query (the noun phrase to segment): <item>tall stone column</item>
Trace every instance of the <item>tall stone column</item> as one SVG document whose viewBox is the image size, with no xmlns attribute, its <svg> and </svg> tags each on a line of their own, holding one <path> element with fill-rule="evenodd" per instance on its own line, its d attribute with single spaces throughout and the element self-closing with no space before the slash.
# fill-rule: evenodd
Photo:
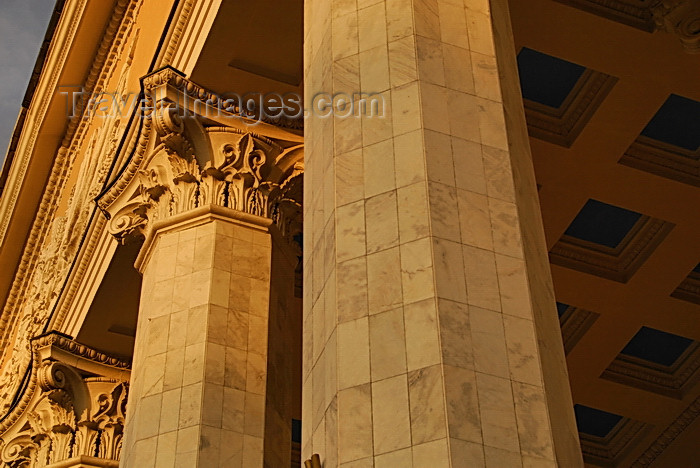
<svg viewBox="0 0 700 468">
<path fill-rule="evenodd" d="M 143 79 L 152 112 L 144 114 L 141 134 L 129 159 L 109 188 L 99 197 L 98 204 L 109 218 L 109 229 L 121 242 L 143 242 L 136 264 L 143 278 L 121 463 L 124 468 L 229 468 L 290 466 L 292 419 L 300 417 L 299 405 L 290 390 L 300 372 L 293 353 L 300 353 L 300 338 L 293 333 L 301 327 L 287 324 L 301 321 L 294 298 L 297 255 L 292 238 L 300 232 L 303 165 L 300 133 L 277 121 L 274 126 L 259 121 L 252 132 L 245 119 L 213 107 L 218 97 L 190 82 L 175 70 L 167 67 Z"/>
<path fill-rule="evenodd" d="M 307 0 L 305 32 L 305 93 L 309 109 L 318 93 L 382 93 L 385 118 L 312 115 L 306 122 L 307 189 L 305 206 L 303 420 L 303 457 L 319 452 L 325 468 L 582 467 L 577 435 L 520 94 L 506 0 Z"/>
</svg>

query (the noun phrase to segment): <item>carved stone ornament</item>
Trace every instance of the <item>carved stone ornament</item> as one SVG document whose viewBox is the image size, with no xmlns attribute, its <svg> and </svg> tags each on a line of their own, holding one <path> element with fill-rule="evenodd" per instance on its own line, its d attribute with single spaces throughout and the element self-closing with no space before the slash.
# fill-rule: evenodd
<svg viewBox="0 0 700 468">
<path fill-rule="evenodd" d="M 36 216 L 4 307 L 0 312 L 0 360 L 4 364 L 0 373 L 0 418 L 5 416 L 20 390 L 21 378 L 30 363 L 31 348 L 30 339 L 39 334 L 61 300 L 62 288 L 81 249 L 81 240 L 89 226 L 94 206 L 94 197 L 101 191 L 116 153 L 120 137 L 126 131 L 127 121 L 117 113 L 105 117 L 102 125 L 94 131 L 89 131 L 95 121 L 85 112 L 85 100 L 78 100 L 75 118 L 70 121 L 48 178 Z M 123 94 L 127 91 L 133 56 L 139 33 L 136 23 L 142 0 L 117 0 L 83 86 L 86 98 L 107 88 L 110 77 L 118 77 L 117 93 Z M 61 21 L 79 21 L 80 17 L 66 16 L 70 12 L 65 11 Z M 3 225 L 10 221 L 10 216 L 0 220 L 0 238 L 4 230 Z M 60 209 L 64 192 L 69 194 L 65 210 Z M 51 71 L 51 80 L 58 80 L 60 68 Z M 56 53 L 68 53 L 69 47 L 57 47 Z M 38 122 L 31 130 L 35 134 L 42 127 Z M 58 82 L 52 81 L 45 89 L 54 89 Z M 11 192 L 4 191 L 3 198 Z"/>
<path fill-rule="evenodd" d="M 554 0 L 566 5 L 575 7 L 594 14 L 649 32 L 661 30 L 678 36 L 687 53 L 700 53 L 700 3 L 696 0 Z"/>
<path fill-rule="evenodd" d="M 0 461 L 3 466 L 14 468 L 29 468 L 49 466 L 61 462 L 61 466 L 86 466 L 80 463 L 90 463 L 90 466 L 117 467 L 120 455 L 128 392 L 129 364 L 117 358 L 104 354 L 73 341 L 69 337 L 54 332 L 32 340 L 33 363 L 26 387 L 7 416 L 0 423 Z"/>
<path fill-rule="evenodd" d="M 700 53 L 700 3 L 695 0 L 661 0 L 652 7 L 652 14 L 657 28 L 677 35 L 686 51 L 690 53 Z"/>
<path fill-rule="evenodd" d="M 271 219 L 288 239 L 301 231 L 301 207 L 303 188 L 303 151 L 299 132 L 261 122 L 255 122 L 235 114 L 229 114 L 217 106 L 221 99 L 187 80 L 172 68 L 165 68 L 143 79 L 148 103 L 143 109 L 143 131 L 134 153 L 120 175 L 100 197 L 97 203 L 109 219 L 109 231 L 123 243 L 144 237 L 154 223 L 202 206 L 216 205 Z"/>
</svg>

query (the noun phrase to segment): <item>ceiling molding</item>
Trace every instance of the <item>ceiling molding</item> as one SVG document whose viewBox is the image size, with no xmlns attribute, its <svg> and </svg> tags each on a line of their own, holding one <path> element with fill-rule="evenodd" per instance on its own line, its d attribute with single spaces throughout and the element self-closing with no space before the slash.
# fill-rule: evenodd
<svg viewBox="0 0 700 468">
<path fill-rule="evenodd" d="M 670 424 L 666 427 L 641 455 L 630 465 L 630 468 L 645 468 L 651 465 L 675 440 L 678 436 L 700 416 L 700 397 L 698 397 Z"/>
<path fill-rule="evenodd" d="M 572 145 L 615 84 L 618 79 L 610 75 L 592 70 L 586 69 L 572 90 L 559 108 L 553 108 L 527 99 L 523 99 L 529 135 L 567 148 Z"/>
<path fill-rule="evenodd" d="M 633 448 L 646 433 L 650 430 L 651 426 L 645 423 L 627 418 L 623 418 L 607 436 L 601 437 L 591 435 L 579 432 L 579 436 L 584 460 L 587 463 L 604 467 L 613 467 L 618 466 L 618 462 Z"/>
<path fill-rule="evenodd" d="M 700 367 L 700 343 L 694 341 L 671 366 L 666 366 L 624 354 L 619 354 L 606 370 L 599 377 L 615 382 L 677 399 L 682 399 L 700 378 L 700 373 L 697 372 Z"/>
<path fill-rule="evenodd" d="M 565 354 L 568 354 L 598 318 L 600 314 L 572 306 L 568 306 L 567 310 L 559 318 L 560 322 L 562 337 L 564 345 Z"/>
<path fill-rule="evenodd" d="M 567 5 L 575 7 L 593 14 L 649 32 L 654 32 L 656 25 L 650 7 L 644 0 L 554 0 Z"/>
<path fill-rule="evenodd" d="M 550 252 L 550 262 L 554 264 L 619 282 L 626 283 L 653 252 L 671 230 L 675 224 L 659 219 L 643 215 L 618 246 L 613 248 L 580 239 L 564 234 L 560 240 L 553 246 Z"/>
<path fill-rule="evenodd" d="M 618 162 L 624 165 L 660 176 L 698 187 L 700 187 L 700 150 L 692 151 L 662 142 L 640 135 L 632 144 Z"/>
<path fill-rule="evenodd" d="M 688 53 L 700 53 L 700 32 L 697 27 L 700 22 L 700 6 L 696 0 L 554 0 L 560 3 L 575 7 L 588 12 L 650 33 L 659 30 L 665 31 L 676 35 Z"/>
<path fill-rule="evenodd" d="M 671 297 L 691 302 L 700 305 L 700 273 L 691 270 L 691 273 L 686 277 L 671 295 Z"/>
</svg>

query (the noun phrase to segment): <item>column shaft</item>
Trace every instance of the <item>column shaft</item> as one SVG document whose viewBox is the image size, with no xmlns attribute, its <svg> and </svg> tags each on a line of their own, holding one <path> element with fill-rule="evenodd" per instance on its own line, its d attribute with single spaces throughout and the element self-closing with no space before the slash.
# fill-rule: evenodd
<svg viewBox="0 0 700 468">
<path fill-rule="evenodd" d="M 556 311 L 517 77 L 507 2 L 499 0 L 307 0 L 306 5 L 305 46 L 305 94 L 309 103 L 319 93 L 380 93 L 384 101 L 384 118 L 311 116 L 306 123 L 306 167 L 304 275 L 303 455 L 321 454 L 325 468 L 524 467 L 582 467 Z"/>
<path fill-rule="evenodd" d="M 138 468 L 155 467 L 262 467 L 264 433 L 271 256 L 271 240 L 267 229 L 268 219 L 242 214 L 242 220 L 215 213 L 204 207 L 155 226 L 136 263 L 143 274 L 143 286 L 137 331 L 122 466 Z M 216 211 L 236 215 L 235 210 L 221 208 Z"/>
</svg>

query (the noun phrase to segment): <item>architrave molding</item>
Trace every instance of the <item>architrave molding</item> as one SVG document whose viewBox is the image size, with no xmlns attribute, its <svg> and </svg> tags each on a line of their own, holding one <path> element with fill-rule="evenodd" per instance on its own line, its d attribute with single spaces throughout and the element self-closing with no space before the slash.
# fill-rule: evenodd
<svg viewBox="0 0 700 468">
<path fill-rule="evenodd" d="M 167 64 L 183 71 L 188 77 L 194 68 L 217 14 L 222 0 L 200 0 L 193 4 L 189 1 L 187 20 L 184 26 L 181 37 L 185 40 L 179 40 L 172 57 Z"/>
<path fill-rule="evenodd" d="M 109 266 L 118 245 L 106 231 L 106 220 L 101 216 L 94 216 L 87 231 L 86 240 L 76 259 L 75 267 L 69 276 L 64 292 L 58 300 L 55 312 L 50 320 L 49 329 L 57 330 L 72 336 L 77 336 L 81 326 L 87 314 L 93 299 Z"/>
</svg>

